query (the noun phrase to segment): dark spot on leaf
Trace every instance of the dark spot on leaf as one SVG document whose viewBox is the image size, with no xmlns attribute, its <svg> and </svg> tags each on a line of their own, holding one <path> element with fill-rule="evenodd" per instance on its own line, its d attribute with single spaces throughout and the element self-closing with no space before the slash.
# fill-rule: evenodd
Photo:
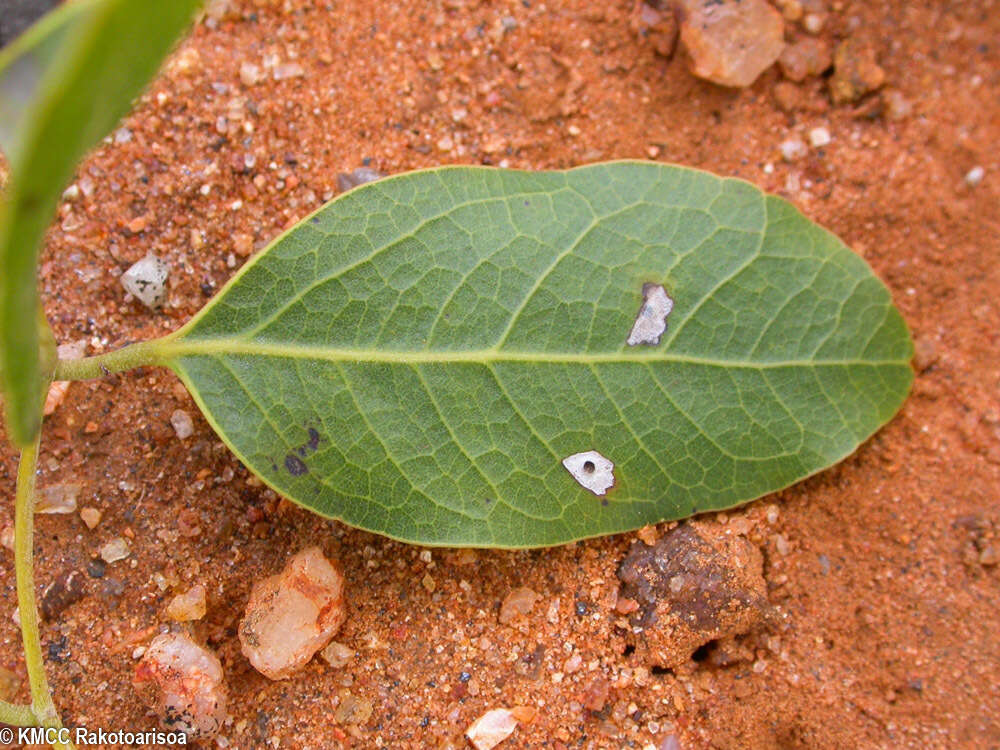
<svg viewBox="0 0 1000 750">
<path fill-rule="evenodd" d="M 308 431 L 309 436 L 309 440 L 307 446 L 310 451 L 316 451 L 318 448 L 320 440 L 320 436 L 318 432 L 315 428 L 310 427 Z"/>
<path fill-rule="evenodd" d="M 286 456 L 284 463 L 286 468 L 291 475 L 296 476 L 300 476 L 307 472 L 307 468 L 304 462 L 298 457 L 291 453 Z"/>
<path fill-rule="evenodd" d="M 320 222 L 320 220 L 318 216 L 312 218 L 311 221 L 312 224 L 319 224 Z"/>
<path fill-rule="evenodd" d="M 608 506 L 609 504 L 609 500 L 607 499 L 602 499 L 601 501 L 601 505 L 604 507 Z"/>
<path fill-rule="evenodd" d="M 584 462 L 583 467 L 583 471 L 588 474 L 592 474 L 595 470 L 595 466 L 594 462 L 588 460 L 588 461 Z"/>
<path fill-rule="evenodd" d="M 305 445 L 298 447 L 297 452 L 298 454 L 303 457 L 306 455 L 306 447 Z"/>
</svg>

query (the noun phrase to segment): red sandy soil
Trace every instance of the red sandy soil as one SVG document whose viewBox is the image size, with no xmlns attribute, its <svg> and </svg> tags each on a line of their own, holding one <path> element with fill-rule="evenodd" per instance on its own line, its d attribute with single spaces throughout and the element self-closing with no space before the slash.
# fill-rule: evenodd
<svg viewBox="0 0 1000 750">
<path fill-rule="evenodd" d="M 747 90 L 728 90 L 694 79 L 683 51 L 664 59 L 629 29 L 631 2 L 406 0 L 389 3 L 244 0 L 220 20 L 199 24 L 124 124 L 132 137 L 106 141 L 77 171 L 94 188 L 62 206 L 44 252 L 41 279 L 45 306 L 59 342 L 87 339 L 91 354 L 174 330 L 199 309 L 246 257 L 336 191 L 336 174 L 369 163 L 388 174 L 443 163 L 478 163 L 544 170 L 624 157 L 676 162 L 746 179 L 789 199 L 861 254 L 889 286 L 918 343 L 917 382 L 900 414 L 847 461 L 791 489 L 711 519 L 713 533 L 738 533 L 762 551 L 771 618 L 741 638 L 734 660 L 707 659 L 677 671 L 654 670 L 627 654 L 616 603 L 616 569 L 636 534 L 529 552 L 421 550 L 326 521 L 281 500 L 251 477 L 213 434 L 178 381 L 166 371 L 149 369 L 74 385 L 43 431 L 39 486 L 80 482 L 80 505 L 100 508 L 104 519 L 90 531 L 76 514 L 39 516 L 36 542 L 38 589 L 74 570 L 85 571 L 86 596 L 43 624 L 42 636 L 56 701 L 67 724 L 136 731 L 156 725 L 132 689 L 133 652 L 170 624 L 163 611 L 173 594 L 200 582 L 208 588 L 208 614 L 186 628 L 221 657 L 229 687 L 231 723 L 221 733 L 229 747 L 464 747 L 463 730 L 487 709 L 520 705 L 538 709 L 501 747 L 644 747 L 723 748 L 1000 748 L 1000 537 L 1000 262 L 1000 9 L 995 2 L 835 2 L 820 36 L 832 43 L 854 35 L 872 42 L 890 85 L 912 104 L 912 113 L 896 120 L 873 113 L 871 101 L 832 106 L 822 77 L 795 86 L 800 106 L 784 112 L 772 96 L 781 72 L 772 68 Z M 310 543 L 343 562 L 351 614 L 337 638 L 358 653 L 337 671 L 318 658 L 292 679 L 271 683 L 241 656 L 235 632 L 252 585 Z M 117 276 L 150 250 L 173 265 L 168 306 L 159 314 L 126 300 Z M 28 697 L 16 625 L 12 556 L 0 559 L 0 663 L 22 677 L 18 700 Z M 239 66 L 272 56 L 302 65 L 303 76 L 244 86 Z M 783 163 L 778 144 L 818 126 L 828 127 L 833 142 L 796 161 Z M 107 566 L 103 579 L 86 574 L 98 547 L 117 535 L 131 539 L 131 557 Z M 529 615 L 500 625 L 499 603 L 519 585 L 540 595 Z M 17 456 L 3 443 L 0 492 L 12 499 Z M 196 434 L 181 442 L 168 421 L 175 408 L 193 415 Z M 963 178 L 975 164 L 986 170 L 974 188 Z M 0 510 L 0 526 L 13 516 L 10 499 Z"/>
</svg>

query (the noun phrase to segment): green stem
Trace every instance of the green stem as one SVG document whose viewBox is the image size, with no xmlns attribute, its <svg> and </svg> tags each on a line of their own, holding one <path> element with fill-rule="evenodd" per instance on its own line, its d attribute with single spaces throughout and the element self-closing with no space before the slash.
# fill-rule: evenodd
<svg viewBox="0 0 1000 750">
<path fill-rule="evenodd" d="M 29 705 L 15 704 L 0 700 L 0 722 L 12 726 L 35 726 L 37 722 L 37 718 Z"/>
<path fill-rule="evenodd" d="M 160 350 L 163 339 L 155 339 L 129 345 L 117 350 L 91 357 L 77 359 L 59 360 L 55 366 L 54 380 L 82 380 L 96 378 L 146 365 L 158 364 L 161 358 Z"/>
<path fill-rule="evenodd" d="M 33 572 L 33 537 L 35 494 L 35 477 L 39 443 L 37 436 L 34 442 L 22 450 L 18 471 L 15 501 L 15 533 L 14 548 L 16 585 L 23 645 L 31 695 L 31 710 L 39 725 L 49 728 L 61 728 L 61 721 L 53 703 L 46 676 L 40 641 Z M 73 747 L 57 742 L 55 747 Z"/>
</svg>

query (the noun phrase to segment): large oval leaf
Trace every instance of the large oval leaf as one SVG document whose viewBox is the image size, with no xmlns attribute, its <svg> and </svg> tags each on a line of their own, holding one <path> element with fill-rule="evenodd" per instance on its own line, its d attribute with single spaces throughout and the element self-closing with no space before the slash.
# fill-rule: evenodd
<svg viewBox="0 0 1000 750">
<path fill-rule="evenodd" d="M 0 52 L 0 145 L 11 163 L 10 182 L 0 202 L 0 367 L 10 435 L 19 446 L 31 445 L 40 428 L 46 379 L 40 348 L 51 334 L 43 317 L 39 328 L 26 323 L 40 306 L 36 285 L 37 259 L 44 231 L 53 217 L 59 197 L 81 156 L 126 113 L 131 101 L 154 74 L 171 44 L 190 20 L 200 0 L 174 0 L 146 3 L 129 0 L 77 0 L 61 5 Z"/>
<path fill-rule="evenodd" d="M 911 338 L 886 289 L 860 258 L 786 202 L 743 182 L 684 168 L 619 161 L 561 172 L 530 173 L 479 168 L 446 168 L 405 174 L 356 189 L 320 209 L 255 257 L 193 321 L 159 345 L 160 360 L 180 374 L 211 423 L 242 460 L 278 491 L 321 514 L 412 543 L 519 547 L 556 544 L 742 503 L 800 480 L 848 455 L 900 407 L 911 382 Z M 662 288 L 675 303 L 658 344 L 627 343 L 647 292 Z M 562 461 L 591 450 L 613 462 L 614 487 L 601 497 L 576 480 Z M 568 463 L 579 475 L 602 467 L 586 455 Z"/>
</svg>

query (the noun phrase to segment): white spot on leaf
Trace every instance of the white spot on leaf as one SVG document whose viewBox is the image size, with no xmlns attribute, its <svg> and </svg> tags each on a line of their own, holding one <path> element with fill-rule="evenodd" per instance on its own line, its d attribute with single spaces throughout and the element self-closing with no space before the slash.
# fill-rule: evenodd
<svg viewBox="0 0 1000 750">
<path fill-rule="evenodd" d="M 581 486 L 598 496 L 604 496 L 607 490 L 613 486 L 615 482 L 613 471 L 614 463 L 598 452 L 592 450 L 571 455 L 561 461 L 563 465 Z"/>
<path fill-rule="evenodd" d="M 635 346 L 640 344 L 657 345 L 667 326 L 666 319 L 673 307 L 673 301 L 662 286 L 646 282 L 643 287 L 644 301 L 639 311 L 627 341 L 628 346 Z"/>
</svg>

